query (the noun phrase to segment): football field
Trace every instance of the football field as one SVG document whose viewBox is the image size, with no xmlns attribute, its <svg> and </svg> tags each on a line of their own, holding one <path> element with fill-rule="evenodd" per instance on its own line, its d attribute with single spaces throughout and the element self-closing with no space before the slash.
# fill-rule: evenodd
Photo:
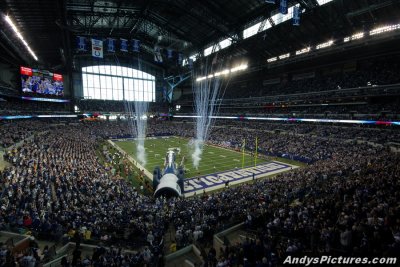
<svg viewBox="0 0 400 267">
<path fill-rule="evenodd" d="M 163 170 L 164 161 L 166 153 L 170 148 L 178 149 L 180 152 L 178 153 L 176 163 L 179 165 L 183 161 L 186 171 L 185 178 L 189 178 L 199 176 L 203 176 L 208 174 L 217 173 L 229 170 L 240 169 L 242 168 L 242 153 L 240 152 L 213 146 L 205 145 L 198 170 L 194 168 L 191 155 L 193 151 L 193 147 L 189 144 L 189 140 L 187 139 L 176 137 L 170 137 L 166 138 L 149 138 L 145 140 L 145 146 L 147 161 L 143 167 L 152 174 L 155 167 L 158 166 Z M 136 160 L 136 147 L 135 140 L 121 141 L 116 140 L 113 142 Z M 251 155 L 245 154 L 244 157 L 244 168 L 254 166 L 254 159 Z M 264 159 L 258 157 L 257 164 L 261 164 L 268 162 Z"/>
</svg>

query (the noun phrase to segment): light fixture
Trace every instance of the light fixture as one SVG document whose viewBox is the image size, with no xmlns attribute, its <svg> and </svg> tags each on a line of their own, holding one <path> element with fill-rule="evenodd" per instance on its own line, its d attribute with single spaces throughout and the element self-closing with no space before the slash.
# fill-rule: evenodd
<svg viewBox="0 0 400 267">
<path fill-rule="evenodd" d="M 200 77 L 196 78 L 196 82 L 198 82 L 202 81 L 206 79 L 210 79 L 216 77 L 218 77 L 224 75 L 228 75 L 228 74 L 240 71 L 246 70 L 248 67 L 248 65 L 246 64 L 243 64 L 236 66 L 230 69 L 225 69 L 221 71 L 217 72 L 213 74 L 210 74 L 207 76 Z"/>
<path fill-rule="evenodd" d="M 30 47 L 21 34 L 18 30 L 17 28 L 8 15 L 7 16 L 6 14 L 5 19 L 10 26 L 21 41 L 25 46 L 29 52 L 36 61 L 38 61 L 38 59 L 37 57 Z"/>
<path fill-rule="evenodd" d="M 248 66 L 245 64 L 241 65 L 240 65 L 233 68 L 231 68 L 230 72 L 233 73 L 231 72 L 236 72 L 238 71 L 247 69 Z"/>
<path fill-rule="evenodd" d="M 333 40 L 330 40 L 324 43 L 318 44 L 316 47 L 317 50 L 328 47 L 332 45 L 333 45 L 334 41 L 333 43 Z"/>
<path fill-rule="evenodd" d="M 395 30 L 400 29 L 400 24 L 392 24 L 394 25 L 389 25 L 375 28 L 370 31 L 369 34 L 370 36 L 383 33 L 386 32 L 394 31 Z"/>
<path fill-rule="evenodd" d="M 309 52 L 311 48 L 309 47 L 307 47 L 300 50 L 298 50 L 294 53 L 297 55 L 300 55 L 306 53 L 308 53 Z"/>
<path fill-rule="evenodd" d="M 221 72 L 222 75 L 226 75 L 230 73 L 230 70 L 228 69 L 226 69 L 222 71 Z"/>
<path fill-rule="evenodd" d="M 284 59 L 290 57 L 290 53 L 285 53 L 287 54 L 283 54 L 277 57 L 280 59 Z"/>
</svg>

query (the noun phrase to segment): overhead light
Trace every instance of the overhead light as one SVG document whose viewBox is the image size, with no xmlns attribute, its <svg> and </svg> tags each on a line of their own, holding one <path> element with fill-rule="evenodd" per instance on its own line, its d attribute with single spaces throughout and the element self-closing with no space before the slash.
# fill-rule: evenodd
<svg viewBox="0 0 400 267">
<path fill-rule="evenodd" d="M 280 59 L 284 59 L 290 57 L 290 53 L 285 53 L 287 54 L 280 55 L 278 58 Z"/>
<path fill-rule="evenodd" d="M 364 37 L 364 32 L 358 32 L 360 33 L 356 33 L 351 36 L 351 39 L 354 40 L 360 39 Z"/>
<path fill-rule="evenodd" d="M 228 69 L 226 69 L 222 71 L 221 72 L 222 75 L 226 75 L 230 73 L 230 70 Z"/>
<path fill-rule="evenodd" d="M 360 32 L 356 33 L 351 36 L 346 37 L 342 40 L 345 42 L 347 42 L 360 39 L 364 37 L 364 32 Z"/>
<path fill-rule="evenodd" d="M 8 15 L 7 16 L 6 14 L 5 19 L 10 26 L 21 41 L 25 46 L 29 52 L 36 61 L 38 61 L 38 59 L 37 57 L 28 44 L 25 40 L 22 35 L 18 30 L 17 28 Z"/>
<path fill-rule="evenodd" d="M 333 45 L 334 41 L 333 43 L 333 40 L 330 40 L 324 43 L 318 44 L 316 47 L 317 50 L 328 47 L 332 45 Z"/>
<path fill-rule="evenodd" d="M 295 54 L 298 55 L 305 54 L 303 53 L 308 53 L 310 51 L 310 47 L 307 47 L 300 50 L 297 50 Z"/>
<path fill-rule="evenodd" d="M 207 76 L 200 77 L 196 78 L 196 82 L 198 82 L 202 81 L 206 79 L 210 79 L 216 77 L 218 77 L 222 75 L 227 75 L 235 72 L 244 70 L 248 68 L 248 65 L 246 64 L 241 64 L 243 65 L 239 65 L 230 69 L 225 69 L 221 71 L 217 72 L 213 74 L 210 74 Z"/>
<path fill-rule="evenodd" d="M 400 29 L 400 24 L 392 24 L 394 25 L 389 25 L 376 28 L 375 28 L 368 33 L 372 36 L 373 35 L 380 34 L 385 32 L 389 32 L 395 30 Z"/>
<path fill-rule="evenodd" d="M 231 73 L 236 72 L 242 70 L 248 69 L 246 68 L 249 66 L 245 65 L 241 65 L 237 66 L 233 68 L 232 67 L 230 71 Z"/>
</svg>

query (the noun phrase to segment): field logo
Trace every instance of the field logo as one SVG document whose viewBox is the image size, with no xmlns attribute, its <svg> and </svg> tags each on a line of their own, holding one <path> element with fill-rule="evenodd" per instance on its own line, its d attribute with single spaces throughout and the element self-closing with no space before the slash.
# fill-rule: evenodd
<svg viewBox="0 0 400 267">
<path fill-rule="evenodd" d="M 270 162 L 265 164 L 261 164 L 255 167 L 227 171 L 188 179 L 185 180 L 185 184 L 184 193 L 202 192 L 205 189 L 210 189 L 214 187 L 218 187 L 219 188 L 228 182 L 231 183 L 239 183 L 262 177 L 266 176 L 269 174 L 280 172 L 292 169 L 293 166 L 285 164 L 278 162 Z"/>
</svg>

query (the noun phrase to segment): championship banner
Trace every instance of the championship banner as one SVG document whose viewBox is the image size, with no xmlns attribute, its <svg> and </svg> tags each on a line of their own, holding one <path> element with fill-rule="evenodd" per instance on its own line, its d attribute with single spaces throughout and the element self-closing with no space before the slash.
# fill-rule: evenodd
<svg viewBox="0 0 400 267">
<path fill-rule="evenodd" d="M 102 40 L 92 39 L 92 56 L 98 58 L 103 58 L 103 42 Z"/>
<path fill-rule="evenodd" d="M 182 66 L 183 60 L 183 54 L 182 53 L 178 53 L 178 65 L 181 66 Z"/>
<path fill-rule="evenodd" d="M 87 51 L 85 39 L 85 37 L 77 36 L 76 41 L 77 39 L 77 50 L 80 51 Z"/>
<path fill-rule="evenodd" d="M 116 40 L 112 38 L 107 38 L 107 51 L 110 52 L 115 52 L 115 42 Z"/>
<path fill-rule="evenodd" d="M 286 14 L 288 13 L 287 0 L 281 0 L 280 3 L 280 7 L 279 9 L 281 14 Z"/>
<path fill-rule="evenodd" d="M 129 40 L 120 38 L 120 46 L 121 44 L 120 49 L 120 51 L 124 52 L 128 52 L 128 41 Z"/>
<path fill-rule="evenodd" d="M 136 39 L 132 39 L 131 44 L 132 42 L 132 48 L 133 52 L 140 52 L 140 41 Z"/>
<path fill-rule="evenodd" d="M 167 49 L 167 57 L 168 59 L 172 59 L 173 57 L 173 51 L 171 49 Z"/>
<path fill-rule="evenodd" d="M 191 70 L 193 67 L 193 59 L 189 58 L 188 59 L 188 65 Z"/>
<path fill-rule="evenodd" d="M 162 93 L 164 102 L 168 101 L 168 98 L 167 89 L 164 85 L 162 88 Z"/>
<path fill-rule="evenodd" d="M 299 26 L 300 24 L 300 13 L 301 15 L 300 7 L 294 6 L 293 11 L 293 19 L 292 24 L 295 26 Z"/>
<path fill-rule="evenodd" d="M 160 63 L 164 62 L 163 61 L 162 55 L 161 54 L 160 49 L 159 47 L 155 47 L 154 50 L 154 61 Z"/>
</svg>

